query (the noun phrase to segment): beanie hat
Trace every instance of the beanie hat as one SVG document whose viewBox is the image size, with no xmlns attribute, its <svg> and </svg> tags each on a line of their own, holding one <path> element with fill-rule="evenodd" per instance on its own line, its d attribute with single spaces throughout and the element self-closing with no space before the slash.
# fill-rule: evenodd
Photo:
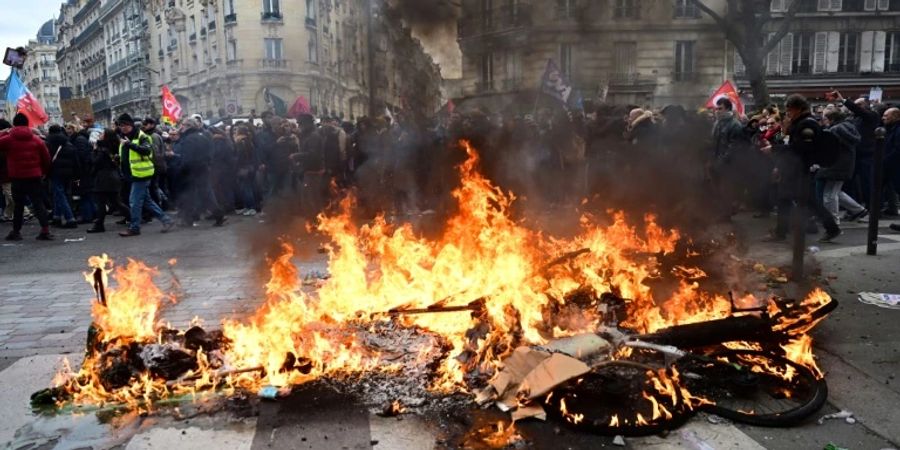
<svg viewBox="0 0 900 450">
<path fill-rule="evenodd" d="M 127 113 L 122 113 L 118 118 L 117 122 L 119 125 L 123 125 L 127 124 L 128 125 L 134 126 L 134 121 L 131 116 Z"/>
<path fill-rule="evenodd" d="M 28 126 L 29 122 L 28 117 L 21 113 L 18 113 L 14 116 L 13 121 L 13 125 L 16 126 Z"/>
</svg>

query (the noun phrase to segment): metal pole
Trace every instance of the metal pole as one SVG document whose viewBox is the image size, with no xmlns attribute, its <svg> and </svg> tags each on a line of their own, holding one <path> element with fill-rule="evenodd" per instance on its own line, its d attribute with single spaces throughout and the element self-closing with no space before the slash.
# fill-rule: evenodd
<svg viewBox="0 0 900 450">
<path fill-rule="evenodd" d="M 369 67 L 368 76 L 369 105 L 368 106 L 370 117 L 374 117 L 378 114 L 376 110 L 376 101 L 375 96 L 376 92 L 375 85 L 375 41 L 375 34 L 373 29 L 375 21 L 374 20 L 374 0 L 367 0 L 367 55 Z"/>
<path fill-rule="evenodd" d="M 797 199 L 797 204 L 794 209 L 793 226 L 793 234 L 794 239 L 793 243 L 792 276 L 795 281 L 799 281 L 803 278 L 805 249 L 806 224 L 809 219 L 809 200 L 811 196 L 810 190 L 812 181 L 810 177 L 809 168 L 802 164 L 799 182 L 799 195 Z M 814 137 L 814 131 L 808 128 L 802 130 L 799 137 L 806 143 L 811 144 Z M 796 156 L 801 158 L 801 154 Z"/>
<path fill-rule="evenodd" d="M 871 191 L 869 209 L 869 222 L 867 242 L 867 255 L 877 255 L 877 246 L 878 232 L 882 203 L 882 197 L 884 178 L 883 164 L 886 129 L 882 127 L 875 129 L 875 137 L 876 143 L 874 157 L 874 177 L 872 186 L 870 186 Z"/>
</svg>

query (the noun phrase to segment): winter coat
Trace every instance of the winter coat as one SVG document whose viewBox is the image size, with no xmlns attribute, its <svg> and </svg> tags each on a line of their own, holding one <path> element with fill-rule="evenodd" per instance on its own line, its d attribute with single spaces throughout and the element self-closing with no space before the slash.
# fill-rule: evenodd
<svg viewBox="0 0 900 450">
<path fill-rule="evenodd" d="M 857 148 L 857 157 L 864 158 L 870 158 L 874 154 L 875 146 L 875 140 L 874 133 L 876 129 L 881 123 L 881 117 L 877 112 L 857 106 L 851 99 L 845 99 L 844 105 L 854 114 L 853 122 L 860 134 L 861 140 Z"/>
<path fill-rule="evenodd" d="M 91 168 L 93 156 L 93 148 L 90 142 L 89 135 L 89 130 L 82 130 L 71 137 L 70 142 L 75 148 L 80 169 L 79 175 L 80 181 L 80 187 L 86 191 L 90 191 L 90 187 L 92 182 L 92 170 Z"/>
<path fill-rule="evenodd" d="M 70 180 L 77 179 L 80 175 L 81 161 L 77 150 L 65 134 L 58 133 L 48 135 L 47 140 L 47 146 L 51 154 L 52 161 L 50 174 L 53 178 L 61 180 Z"/>
<path fill-rule="evenodd" d="M 747 141 L 744 131 L 744 128 L 738 120 L 732 115 L 720 118 L 715 124 L 713 130 L 713 135 L 714 155 L 716 159 L 726 161 L 730 159 L 733 152 L 739 144 Z"/>
<path fill-rule="evenodd" d="M 860 134 L 854 124 L 849 121 L 844 121 L 833 125 L 825 131 L 833 134 L 837 138 L 841 145 L 837 160 L 830 166 L 821 168 L 816 174 L 816 178 L 827 180 L 848 181 L 852 178 L 854 171 L 856 156 L 856 149 L 861 140 Z"/>
<path fill-rule="evenodd" d="M 7 175 L 10 180 L 21 179 L 39 178 L 48 174 L 50 170 L 51 159 L 46 145 L 41 139 L 34 135 L 30 128 L 22 126 L 12 128 L 10 132 L 0 136 L 0 152 L 6 159 Z"/>
<path fill-rule="evenodd" d="M 188 176 L 192 176 L 189 174 L 197 174 L 208 173 L 212 157 L 212 144 L 210 140 L 202 130 L 198 128 L 191 128 L 184 131 L 179 141 L 179 150 L 182 157 L 183 168 L 188 172 Z"/>
<path fill-rule="evenodd" d="M 118 152 L 118 148 L 109 149 L 104 147 L 98 143 L 98 147 L 92 152 L 92 191 L 99 193 L 119 193 L 121 185 L 121 175 L 119 169 L 119 165 L 115 162 L 114 157 Z"/>
<path fill-rule="evenodd" d="M 887 133 L 885 137 L 884 158 L 885 167 L 900 163 L 900 122 L 887 126 Z"/>
<path fill-rule="evenodd" d="M 214 135 L 211 140 L 212 148 L 211 170 L 218 179 L 233 179 L 236 172 L 236 157 L 234 145 L 228 137 L 221 135 Z"/>
</svg>

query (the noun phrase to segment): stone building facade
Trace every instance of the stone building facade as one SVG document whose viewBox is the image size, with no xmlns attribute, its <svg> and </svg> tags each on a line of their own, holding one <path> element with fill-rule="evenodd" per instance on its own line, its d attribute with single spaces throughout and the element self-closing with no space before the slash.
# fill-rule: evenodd
<svg viewBox="0 0 900 450">
<path fill-rule="evenodd" d="M 57 22 L 57 34 L 60 47 L 56 55 L 61 78 L 61 85 L 64 91 L 74 97 L 88 97 L 91 101 L 95 118 L 102 122 L 108 122 L 111 115 L 104 30 L 99 21 L 102 0 L 68 0 L 61 8 Z"/>
<path fill-rule="evenodd" d="M 621 104 L 662 105 L 672 103 L 692 104 L 704 99 L 730 74 L 727 69 L 732 64 L 733 52 L 710 18 L 700 13 L 689 0 L 561 0 L 555 1 L 501 0 L 462 0 L 463 11 L 458 26 L 459 43 L 463 54 L 463 97 L 468 98 L 491 98 L 501 106 L 517 100 L 523 105 L 534 101 L 537 89 L 548 62 L 551 58 L 586 99 L 606 96 L 606 101 Z M 707 5 L 722 12 L 725 1 L 707 0 Z"/>
<path fill-rule="evenodd" d="M 403 93 L 413 91 L 438 92 L 440 80 L 438 69 L 405 28 L 378 24 L 389 19 L 381 2 L 366 0 L 264 0 L 257 2 L 233 0 L 151 0 L 146 3 L 146 16 L 149 21 L 150 68 L 153 79 L 152 85 L 157 96 L 162 86 L 168 86 L 179 100 L 186 113 L 199 113 L 208 118 L 257 115 L 273 106 L 275 97 L 289 108 L 299 96 L 305 97 L 316 114 L 330 114 L 353 118 L 369 113 L 371 93 L 384 105 L 401 106 Z M 369 72 L 370 52 L 370 34 L 377 43 L 373 58 L 376 62 L 376 76 Z M 372 21 L 368 20 L 370 11 L 376 12 Z M 370 77 L 375 80 L 374 88 L 370 89 Z M 422 71 L 429 73 L 424 77 L 415 75 Z"/>
<path fill-rule="evenodd" d="M 900 99 L 900 0 L 799 0 L 801 4 L 789 32 L 769 55 L 767 61 L 767 78 L 771 93 L 784 95 L 799 92 L 810 98 L 824 100 L 824 93 L 834 88 L 841 90 L 845 96 L 868 95 L 872 87 L 881 87 L 883 98 Z M 789 4 L 788 0 L 772 0 L 771 9 L 777 19 L 769 24 L 769 32 L 779 25 Z M 744 79 L 739 57 L 736 69 L 739 86 L 749 86 L 749 82 Z"/>
<path fill-rule="evenodd" d="M 55 30 L 55 22 L 51 20 L 45 23 L 38 32 L 35 40 L 30 40 L 27 47 L 29 52 L 26 63 L 21 72 L 23 81 L 38 100 L 48 115 L 51 123 L 61 124 L 64 119 L 61 115 L 59 90 L 60 82 L 60 76 L 56 59 L 56 55 L 59 47 L 56 41 Z"/>
</svg>

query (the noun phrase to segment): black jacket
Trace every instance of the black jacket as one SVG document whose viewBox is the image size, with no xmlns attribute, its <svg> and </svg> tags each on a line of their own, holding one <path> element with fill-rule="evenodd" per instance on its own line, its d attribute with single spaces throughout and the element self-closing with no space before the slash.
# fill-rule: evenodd
<svg viewBox="0 0 900 450">
<path fill-rule="evenodd" d="M 92 155 L 93 149 L 89 139 L 89 131 L 85 129 L 72 136 L 70 140 L 76 150 L 81 170 L 80 174 L 81 182 L 82 189 L 89 189 L 92 177 L 91 176 Z"/>
<path fill-rule="evenodd" d="M 870 157 L 874 154 L 875 144 L 874 132 L 881 122 L 881 119 L 878 113 L 869 109 L 862 108 L 849 99 L 845 99 L 844 104 L 854 115 L 853 122 L 856 126 L 861 138 L 860 142 L 856 149 L 857 153 L 857 157 Z"/>
<path fill-rule="evenodd" d="M 834 135 L 840 143 L 840 151 L 835 162 L 830 166 L 821 168 L 816 174 L 816 178 L 821 179 L 828 180 L 849 181 L 854 174 L 856 149 L 860 141 L 860 135 L 855 125 L 849 121 L 844 121 L 833 125 L 825 131 Z"/>
<path fill-rule="evenodd" d="M 186 130 L 181 136 L 179 150 L 181 154 L 184 169 L 193 174 L 207 173 L 210 167 L 212 156 L 212 142 L 200 128 L 191 128 Z"/>
<path fill-rule="evenodd" d="M 53 178 L 68 180 L 77 179 L 80 175 L 80 159 L 76 149 L 71 143 L 65 134 L 55 133 L 47 136 L 47 146 L 50 152 L 51 158 L 51 169 L 50 173 Z"/>
<path fill-rule="evenodd" d="M 114 160 L 114 155 L 118 153 L 118 148 L 105 148 L 99 142 L 97 147 L 92 154 L 92 191 L 100 193 L 118 193 L 121 185 L 121 175 L 119 171 L 119 167 Z"/>
</svg>

